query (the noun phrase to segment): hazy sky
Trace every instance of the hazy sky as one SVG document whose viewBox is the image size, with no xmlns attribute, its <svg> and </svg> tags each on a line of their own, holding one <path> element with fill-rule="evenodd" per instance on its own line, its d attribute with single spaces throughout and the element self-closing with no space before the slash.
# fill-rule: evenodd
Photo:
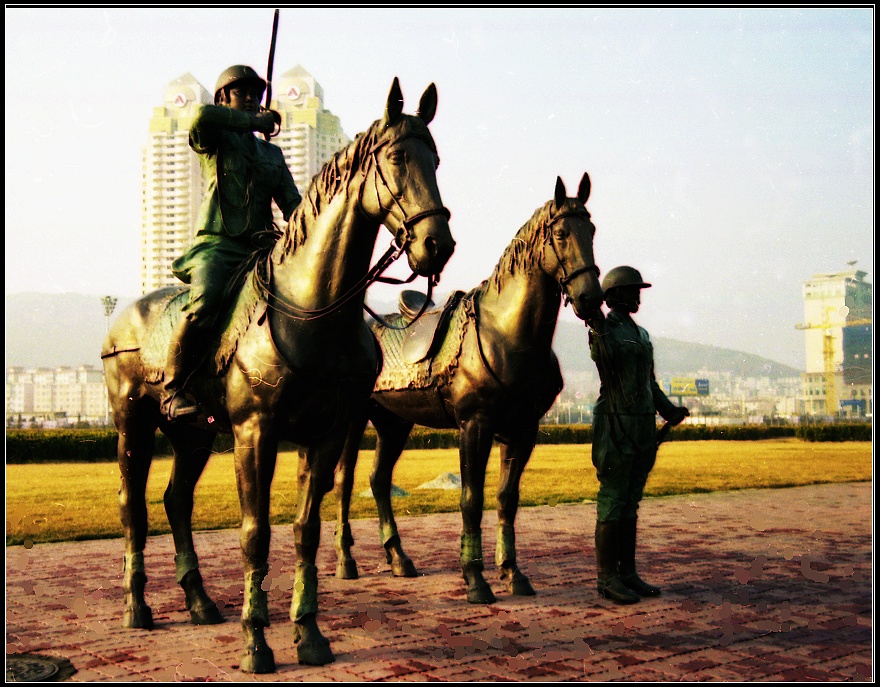
<svg viewBox="0 0 880 687">
<path fill-rule="evenodd" d="M 551 195 L 558 175 L 573 196 L 585 170 L 594 181 L 589 207 L 597 227 L 596 258 L 604 272 L 621 263 L 636 266 L 654 287 L 645 291 L 638 321 L 654 335 L 747 351 L 802 368 L 804 357 L 801 287 L 813 273 L 843 270 L 852 259 L 873 280 L 873 10 L 786 8 L 347 9 L 282 7 L 275 61 L 276 76 L 300 64 L 323 86 L 326 106 L 352 138 L 381 116 L 392 78 L 399 76 L 409 114 L 430 82 L 437 84 L 440 105 L 431 128 L 440 153 L 439 185 L 458 244 L 438 290 L 471 289 L 489 275 L 512 236 Z M 247 62 L 265 76 L 274 8 L 208 9 L 6 9 L 6 294 L 29 292 L 139 295 L 141 156 L 153 107 L 160 105 L 164 85 L 189 72 L 210 91 L 222 69 Z"/>
</svg>

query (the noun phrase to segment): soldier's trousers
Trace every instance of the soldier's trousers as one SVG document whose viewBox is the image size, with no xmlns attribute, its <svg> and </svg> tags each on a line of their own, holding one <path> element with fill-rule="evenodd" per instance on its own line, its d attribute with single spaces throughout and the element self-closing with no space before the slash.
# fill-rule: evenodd
<svg viewBox="0 0 880 687">
<path fill-rule="evenodd" d="M 607 522 L 636 517 L 646 482 L 656 459 L 656 427 L 653 416 L 616 416 L 608 414 L 598 414 L 594 416 L 593 430 L 592 459 L 600 486 L 597 498 L 597 522 Z"/>
</svg>

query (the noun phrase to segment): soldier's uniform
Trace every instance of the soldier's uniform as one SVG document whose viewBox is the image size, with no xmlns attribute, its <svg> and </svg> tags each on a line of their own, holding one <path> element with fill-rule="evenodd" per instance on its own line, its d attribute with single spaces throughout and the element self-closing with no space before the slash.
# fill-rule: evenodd
<svg viewBox="0 0 880 687">
<path fill-rule="evenodd" d="M 239 268 L 260 247 L 259 238 L 271 241 L 263 232 L 274 232 L 272 201 L 281 209 L 284 220 L 288 221 L 302 200 L 280 148 L 253 135 L 262 125 L 254 113 L 219 104 L 221 92 L 238 84 L 264 92 L 267 83 L 250 67 L 237 65 L 226 69 L 219 77 L 215 91 L 215 104 L 202 106 L 190 128 L 189 146 L 198 154 L 206 191 L 197 222 L 196 240 L 172 265 L 173 275 L 190 285 L 189 298 L 183 309 L 184 316 L 172 337 L 165 373 L 163 410 L 171 419 L 197 412 L 199 407 L 181 392 L 202 359 L 211 341 L 217 337 L 219 320 L 228 304 L 228 295 L 238 287 Z"/>
<path fill-rule="evenodd" d="M 204 105 L 190 128 L 190 146 L 198 154 L 203 178 L 207 183 L 206 192 L 197 221 L 198 230 L 194 244 L 172 264 L 173 275 L 191 286 L 189 303 L 183 308 L 188 320 L 212 328 L 221 310 L 224 293 L 235 271 L 256 249 L 255 234 L 274 229 L 272 201 L 281 209 L 284 220 L 288 220 L 302 200 L 280 148 L 253 135 L 253 118 L 250 114 L 222 106 Z"/>
<path fill-rule="evenodd" d="M 635 561 L 637 513 L 647 479 L 656 459 L 657 447 L 656 413 L 676 425 L 688 414 L 686 409 L 674 405 L 661 390 L 655 378 L 653 348 L 647 331 L 635 323 L 626 308 L 613 303 L 615 289 L 628 289 L 637 296 L 640 289 L 652 286 L 643 281 L 639 272 L 627 265 L 610 270 L 602 284 L 612 311 L 590 331 L 590 352 L 600 374 L 600 394 L 594 409 L 592 457 L 599 483 L 595 540 L 598 569 L 597 588 L 601 595 L 618 603 L 635 603 L 642 596 L 659 596 L 660 589 L 643 581 L 636 572 Z M 632 313 L 638 309 L 638 298 L 634 299 Z"/>
<path fill-rule="evenodd" d="M 638 325 L 626 314 L 613 311 L 606 316 L 604 335 L 590 331 L 590 355 L 596 363 L 601 383 L 600 394 L 594 409 L 592 458 L 600 484 L 597 502 L 597 519 L 604 522 L 636 517 L 645 484 L 656 458 L 656 413 L 668 420 L 674 419 L 676 408 L 659 387 L 654 374 L 653 348 L 647 331 Z"/>
</svg>

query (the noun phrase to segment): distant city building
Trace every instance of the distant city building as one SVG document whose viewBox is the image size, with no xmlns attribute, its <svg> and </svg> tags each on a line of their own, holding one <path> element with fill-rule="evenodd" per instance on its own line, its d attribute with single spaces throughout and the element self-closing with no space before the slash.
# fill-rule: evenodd
<svg viewBox="0 0 880 687">
<path fill-rule="evenodd" d="M 199 107 L 213 102 L 213 93 L 204 88 L 193 76 L 187 73 L 164 87 L 162 105 L 155 108 L 149 124 L 148 142 L 143 150 L 142 242 L 141 293 L 180 283 L 171 273 L 171 264 L 186 248 L 194 237 L 195 225 L 205 186 L 196 155 L 189 147 L 188 132 Z M 312 178 L 332 155 L 350 142 L 337 117 L 324 108 L 322 88 L 306 70 L 299 65 L 273 80 L 273 98 L 271 106 L 282 115 L 281 131 L 272 141 L 281 148 L 299 190 L 303 196 Z M 284 220 L 276 207 L 276 221 L 280 227 Z"/>
<path fill-rule="evenodd" d="M 848 271 L 814 275 L 803 283 L 804 322 L 797 327 L 805 332 L 806 360 L 802 396 L 803 413 L 807 415 L 855 417 L 873 416 L 873 389 L 872 285 L 865 281 L 866 273 L 855 269 Z"/>
<path fill-rule="evenodd" d="M 6 370 L 6 427 L 21 423 L 26 426 L 32 421 L 42 425 L 51 424 L 62 426 L 82 421 L 97 424 L 105 423 L 108 418 L 107 394 L 102 369 L 89 365 L 83 365 L 76 367 L 38 368 L 11 367 Z"/>
</svg>

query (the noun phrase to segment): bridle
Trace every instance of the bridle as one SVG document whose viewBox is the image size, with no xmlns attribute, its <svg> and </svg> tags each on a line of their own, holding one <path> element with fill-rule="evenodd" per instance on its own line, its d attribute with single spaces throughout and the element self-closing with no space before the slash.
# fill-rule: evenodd
<svg viewBox="0 0 880 687">
<path fill-rule="evenodd" d="M 395 236 L 392 245 L 398 248 L 397 259 L 407 244 L 412 243 L 414 226 L 422 220 L 435 215 L 443 215 L 448 222 L 451 217 L 451 212 L 444 206 L 425 210 L 410 217 L 389 185 L 378 162 L 377 153 L 380 149 L 393 142 L 397 143 L 408 138 L 416 138 L 426 143 L 432 152 L 436 155 L 436 148 L 432 138 L 416 133 L 410 133 L 395 139 L 386 139 L 375 144 L 367 154 L 375 169 L 374 184 L 377 203 L 385 218 L 391 212 L 392 208 L 386 208 L 382 203 L 379 186 L 380 179 L 383 186 L 390 196 L 403 218 L 401 229 L 403 240 L 399 240 L 399 236 Z M 357 207 L 364 216 L 368 216 L 363 205 L 363 195 L 366 184 L 362 184 L 359 189 Z"/>
<path fill-rule="evenodd" d="M 417 276 L 414 271 L 407 279 L 399 279 L 382 276 L 386 269 L 399 258 L 414 239 L 414 227 L 418 222 L 435 215 L 443 215 L 448 222 L 452 213 L 444 206 L 429 209 L 408 217 L 400 201 L 387 182 L 378 163 L 377 152 L 386 145 L 413 137 L 425 141 L 436 155 L 436 148 L 432 138 L 416 133 L 410 133 L 398 138 L 389 138 L 374 144 L 366 155 L 375 167 L 374 184 L 377 202 L 385 218 L 394 208 L 386 208 L 382 203 L 379 186 L 379 180 L 391 197 L 403 218 L 401 230 L 393 238 L 389 247 L 385 252 L 357 283 L 331 304 L 318 309 L 307 309 L 301 308 L 275 294 L 269 286 L 271 275 L 267 275 L 261 286 L 270 297 L 267 301 L 269 306 L 291 318 L 303 321 L 311 321 L 331 314 L 362 293 L 373 283 L 404 284 L 412 282 Z M 421 316 L 430 300 L 432 289 L 438 278 L 436 274 L 428 277 L 428 296 L 422 309 L 409 326 Z M 372 219 L 363 208 L 364 182 L 359 188 L 356 208 L 365 217 Z M 383 321 L 364 303 L 364 309 L 378 321 Z M 268 265 L 271 271 L 271 260 Z"/>
<path fill-rule="evenodd" d="M 562 271 L 562 275 L 557 281 L 564 294 L 566 285 L 580 275 L 587 272 L 594 272 L 597 278 L 600 276 L 600 269 L 595 263 L 581 266 L 570 273 L 567 273 L 565 264 L 558 252 L 552 228 L 555 223 L 563 219 L 571 217 L 580 217 L 585 219 L 589 224 L 591 216 L 586 210 L 569 210 L 561 213 L 552 219 L 547 225 L 548 240 L 558 264 Z"/>
</svg>

